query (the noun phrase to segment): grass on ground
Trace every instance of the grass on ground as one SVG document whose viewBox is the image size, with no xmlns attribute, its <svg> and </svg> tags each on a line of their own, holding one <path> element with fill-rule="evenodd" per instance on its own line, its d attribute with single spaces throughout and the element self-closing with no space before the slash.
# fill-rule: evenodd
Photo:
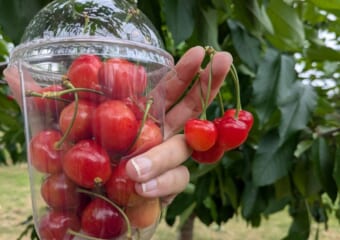
<svg viewBox="0 0 340 240">
<path fill-rule="evenodd" d="M 16 240 L 20 233 L 24 230 L 24 226 L 18 224 L 24 221 L 31 213 L 31 204 L 29 184 L 27 169 L 26 165 L 16 165 L 18 166 L 0 167 L 0 240 Z M 230 221 L 219 228 L 216 226 L 211 226 L 207 227 L 198 221 L 195 222 L 194 240 L 279 240 L 285 236 L 289 227 L 291 220 L 286 211 L 281 212 L 273 215 L 267 220 L 263 220 L 260 228 L 251 228 L 240 218 L 235 218 Z M 168 227 L 163 220 L 158 228 L 153 240 L 175 240 L 177 235 L 176 227 Z M 338 222 L 334 218 L 330 220 L 328 232 L 321 227 L 321 232 L 319 240 L 336 240 L 340 239 L 340 231 Z M 314 233 L 309 240 L 315 239 Z M 28 237 L 23 240 L 29 240 Z"/>
</svg>

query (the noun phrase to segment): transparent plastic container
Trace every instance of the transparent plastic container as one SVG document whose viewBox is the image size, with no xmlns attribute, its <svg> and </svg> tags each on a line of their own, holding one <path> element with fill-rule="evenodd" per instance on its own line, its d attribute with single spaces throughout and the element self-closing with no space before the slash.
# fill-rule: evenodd
<svg viewBox="0 0 340 240">
<path fill-rule="evenodd" d="M 165 85 L 166 79 L 173 74 L 173 58 L 163 48 L 162 42 L 156 30 L 147 18 L 135 5 L 123 0 L 58 0 L 49 4 L 36 15 L 26 29 L 21 43 L 13 50 L 10 60 L 10 68 L 16 68 L 20 77 L 22 96 L 22 106 L 25 122 L 28 158 L 34 219 L 37 232 L 41 240 L 90 239 L 150 239 L 156 228 L 161 212 L 159 199 L 148 199 L 140 197 L 134 190 L 134 183 L 126 175 L 125 164 L 130 158 L 145 151 L 162 142 L 163 136 Z"/>
</svg>

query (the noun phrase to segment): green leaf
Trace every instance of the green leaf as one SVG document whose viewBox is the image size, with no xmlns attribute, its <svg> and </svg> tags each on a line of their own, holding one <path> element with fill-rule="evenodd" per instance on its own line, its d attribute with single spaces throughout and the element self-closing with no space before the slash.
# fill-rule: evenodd
<svg viewBox="0 0 340 240">
<path fill-rule="evenodd" d="M 275 1 L 269 1 L 267 12 L 273 25 L 274 29 L 274 34 L 270 34 L 266 35 L 266 36 L 273 45 L 281 50 L 294 52 L 300 50 L 304 45 L 305 40 L 304 27 L 302 20 L 300 19 L 296 9 L 288 5 L 282 0 L 277 0 Z"/>
<path fill-rule="evenodd" d="M 262 138 L 260 142 L 256 153 L 255 153 L 253 165 L 252 169 L 253 181 L 256 186 L 263 186 L 268 185 L 273 183 L 282 177 L 286 176 L 288 173 L 292 163 L 292 156 L 295 149 L 295 145 L 294 141 L 288 141 L 282 145 L 278 134 L 275 132 L 270 132 Z"/>
<path fill-rule="evenodd" d="M 334 157 L 328 143 L 327 144 L 326 139 L 322 138 L 318 138 L 313 144 L 312 153 L 313 162 L 314 162 L 318 176 L 323 187 L 329 196 L 333 201 L 335 201 L 337 196 L 337 187 L 333 177 Z"/>
<path fill-rule="evenodd" d="M 211 46 L 217 50 L 220 50 L 220 46 L 218 42 L 219 29 L 218 28 L 218 17 L 217 10 L 213 8 L 209 7 L 204 7 L 200 6 L 197 11 L 199 11 L 195 15 L 195 21 L 196 23 L 193 35 L 192 36 L 189 40 L 190 45 L 200 45 L 207 46 L 207 45 Z"/>
<path fill-rule="evenodd" d="M 256 77 L 253 83 L 253 90 L 254 98 L 253 103 L 256 109 L 259 119 L 260 126 L 261 125 L 265 124 L 269 119 L 272 113 L 277 109 L 277 105 L 280 99 L 284 99 L 288 96 L 286 95 L 291 91 L 291 87 L 296 78 L 295 70 L 294 69 L 295 63 L 292 57 L 286 55 L 282 55 L 276 50 L 269 48 L 266 53 L 264 58 L 259 66 Z"/>
<path fill-rule="evenodd" d="M 306 207 L 306 204 L 302 199 L 298 204 L 294 203 L 295 208 L 291 210 L 291 214 L 293 219 L 293 221 L 290 227 L 288 236 L 283 239 L 284 240 L 304 240 L 308 239 L 310 232 L 310 224 L 308 211 Z"/>
<path fill-rule="evenodd" d="M 185 209 L 191 209 L 193 204 L 195 201 L 194 195 L 193 194 L 182 193 L 178 194 L 174 200 L 169 206 L 166 211 L 166 221 L 169 225 L 173 225 L 177 216 L 182 215 L 180 214 L 187 210 Z"/>
<path fill-rule="evenodd" d="M 279 106 L 281 113 L 281 122 L 279 128 L 279 132 L 281 141 L 285 141 L 287 139 L 296 132 L 305 128 L 317 103 L 317 96 L 313 88 L 307 85 L 305 85 L 297 81 L 291 88 L 290 95 L 285 98 L 280 104 Z"/>
<path fill-rule="evenodd" d="M 9 54 L 7 44 L 2 38 L 1 40 L 1 34 L 0 37 L 0 58 L 5 56 L 8 56 Z M 1 58 L 0 61 L 2 61 L 5 59 L 1 60 Z"/>
<path fill-rule="evenodd" d="M 0 27 L 6 36 L 8 36 L 15 44 L 19 43 L 24 30 L 30 21 L 36 13 L 40 10 L 43 5 L 45 1 L 41 0 L 13 0 L 9 1 L 0 1 Z"/>
<path fill-rule="evenodd" d="M 254 186 L 252 182 L 246 182 L 246 185 L 242 195 L 241 201 L 242 211 L 242 216 L 246 219 L 250 219 L 253 214 L 254 209 L 256 204 L 257 197 L 259 193 L 259 191 L 258 187 Z"/>
<path fill-rule="evenodd" d="M 151 21 L 158 31 L 160 33 L 162 33 L 162 23 L 161 10 L 160 1 L 158 0 L 138 0 L 138 8 L 141 9 L 144 14 L 147 15 L 148 19 Z"/>
<path fill-rule="evenodd" d="M 258 39 L 250 35 L 242 25 L 237 22 L 232 20 L 228 20 L 227 22 L 231 32 L 231 36 L 232 38 L 233 44 L 238 54 L 242 60 L 251 70 L 256 71 L 260 60 L 259 56 L 261 55 L 261 45 Z"/>
<path fill-rule="evenodd" d="M 287 177 L 284 177 L 275 182 L 274 186 L 275 188 L 275 195 L 276 199 L 284 199 L 289 198 L 292 193 L 291 184 L 291 182 L 290 177 L 286 176 Z"/>
<path fill-rule="evenodd" d="M 335 164 L 333 174 L 334 179 L 337 185 L 338 189 L 340 189 L 340 150 L 339 146 L 336 150 L 335 157 Z"/>
<path fill-rule="evenodd" d="M 195 192 L 194 194 L 197 202 L 200 203 L 204 201 L 207 197 L 210 192 L 209 189 L 211 185 L 211 181 L 214 181 L 215 177 L 212 175 L 205 175 L 208 177 L 205 177 L 199 178 L 196 184 Z"/>
<path fill-rule="evenodd" d="M 313 144 L 313 140 L 309 139 L 301 141 L 299 144 L 298 144 L 294 153 L 294 156 L 297 158 L 301 157 L 301 155 L 311 148 L 312 144 Z"/>
<path fill-rule="evenodd" d="M 325 9 L 329 9 L 340 10 L 340 0 L 326 0 L 328 1 L 322 0 L 311 0 L 311 2 L 320 8 Z"/>
<path fill-rule="evenodd" d="M 204 201 L 203 203 L 207 209 L 210 209 L 210 214 L 211 216 L 214 221 L 217 221 L 218 217 L 218 212 L 216 204 L 211 197 L 207 197 Z"/>
<path fill-rule="evenodd" d="M 252 31 L 257 35 L 260 35 L 262 31 L 262 28 L 266 30 L 269 34 L 274 34 L 274 30 L 271 22 L 265 10 L 264 5 L 260 6 L 259 1 L 255 0 L 239 0 L 235 1 L 235 10 L 237 17 L 241 22 L 245 24 L 246 28 Z"/>
<path fill-rule="evenodd" d="M 292 172 L 292 177 L 294 185 L 302 196 L 306 198 L 308 198 L 312 196 L 318 195 L 322 188 L 321 184 L 312 165 L 310 161 L 303 159 L 299 159 L 296 163 Z"/>
<path fill-rule="evenodd" d="M 162 1 L 163 6 L 162 6 L 165 17 L 166 22 L 169 29 L 176 44 L 178 44 L 183 41 L 190 37 L 194 30 L 195 24 L 194 16 L 194 12 L 196 5 L 196 0 L 179 1 L 181 0 L 174 0 L 172 1 Z"/>
<path fill-rule="evenodd" d="M 332 61 L 339 62 L 340 60 L 340 50 L 328 47 L 327 46 L 314 43 L 312 43 L 305 51 L 305 55 L 307 56 L 310 61 Z"/>
<path fill-rule="evenodd" d="M 327 15 L 322 14 L 320 13 L 320 9 L 316 7 L 313 3 L 309 2 L 305 2 L 303 9 L 303 19 L 309 23 L 316 24 L 321 23 L 327 21 Z"/>
<path fill-rule="evenodd" d="M 224 183 L 224 191 L 227 195 L 233 208 L 236 210 L 238 207 L 238 193 L 237 188 L 234 181 L 233 180 L 230 176 L 225 176 Z"/>
</svg>

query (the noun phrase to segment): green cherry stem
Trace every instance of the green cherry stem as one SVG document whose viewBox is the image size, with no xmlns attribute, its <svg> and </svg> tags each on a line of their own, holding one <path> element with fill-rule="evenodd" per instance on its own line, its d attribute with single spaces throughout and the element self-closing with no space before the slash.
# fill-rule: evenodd
<svg viewBox="0 0 340 240">
<path fill-rule="evenodd" d="M 26 97 L 37 97 L 51 99 L 56 100 L 67 103 L 70 103 L 71 101 L 60 97 L 63 95 L 58 92 L 54 91 L 50 91 L 42 93 L 40 93 L 32 91 L 27 91 L 25 94 Z"/>
<path fill-rule="evenodd" d="M 220 91 L 218 93 L 218 99 L 219 105 L 221 112 L 221 116 L 225 115 L 224 114 L 224 102 L 223 97 Z"/>
<path fill-rule="evenodd" d="M 202 99 L 203 94 L 202 87 L 200 87 L 201 91 L 201 92 L 202 112 L 200 120 L 201 119 L 207 120 L 206 112 L 209 105 L 209 103 L 211 92 L 213 70 L 212 63 L 214 55 L 216 51 L 210 46 L 208 46 L 204 48 L 206 53 L 209 57 L 210 67 L 209 69 L 208 84 L 205 99 Z M 201 85 L 201 82 L 200 83 Z"/>
<path fill-rule="evenodd" d="M 124 219 L 125 223 L 126 221 L 127 229 L 126 237 L 128 240 L 132 239 L 132 230 L 130 222 L 127 216 L 123 210 L 116 204 L 106 197 L 102 195 L 88 190 L 78 188 L 80 189 L 76 190 L 80 193 L 84 193 L 91 196 L 99 198 L 107 202 L 117 209 Z M 94 238 L 94 240 L 101 240 L 103 239 Z M 86 239 L 93 240 L 93 238 L 92 238 L 88 238 Z M 81 233 L 77 233 L 75 234 L 79 234 Z M 87 237 L 86 235 L 85 237 Z"/>
<path fill-rule="evenodd" d="M 74 110 L 72 118 L 70 123 L 62 137 L 59 141 L 57 141 L 55 145 L 56 149 L 59 149 L 63 143 L 69 135 L 72 128 L 75 122 L 76 117 L 78 112 L 79 99 L 78 94 L 77 92 L 74 92 L 74 96 L 75 100 L 74 101 L 75 105 L 74 106 Z M 70 82 L 64 83 L 63 81 L 63 84 L 71 89 L 75 88 L 74 87 Z"/>
<path fill-rule="evenodd" d="M 232 63 L 230 70 L 234 82 L 236 98 L 236 108 L 235 117 L 237 120 L 240 110 L 241 112 L 242 107 L 241 106 L 240 87 L 239 80 L 238 76 L 237 71 L 234 65 Z"/>
<path fill-rule="evenodd" d="M 153 98 L 149 98 L 146 103 L 146 105 L 142 120 L 141 124 L 139 128 L 136 136 L 133 142 L 128 149 L 128 151 L 134 146 L 141 134 L 141 133 L 146 121 L 149 114 L 150 109 L 154 101 Z"/>
</svg>

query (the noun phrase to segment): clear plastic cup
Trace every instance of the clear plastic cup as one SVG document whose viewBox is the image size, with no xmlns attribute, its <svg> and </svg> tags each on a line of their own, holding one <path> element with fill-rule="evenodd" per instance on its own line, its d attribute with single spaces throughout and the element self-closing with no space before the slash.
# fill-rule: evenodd
<svg viewBox="0 0 340 240">
<path fill-rule="evenodd" d="M 166 79 L 173 74 L 173 59 L 163 48 L 162 42 L 156 30 L 144 14 L 133 4 L 120 0 L 58 0 L 49 4 L 36 15 L 26 29 L 21 43 L 13 50 L 10 60 L 10 67 L 17 69 L 20 79 L 22 98 L 22 107 L 25 123 L 33 212 L 37 232 L 41 240 L 61 239 L 150 239 L 154 232 L 160 216 L 160 199 L 149 199 L 140 197 L 134 190 L 134 182 L 127 177 L 125 170 L 125 164 L 131 157 L 144 152 L 163 141 L 163 126 L 165 111 L 164 107 Z"/>
</svg>

